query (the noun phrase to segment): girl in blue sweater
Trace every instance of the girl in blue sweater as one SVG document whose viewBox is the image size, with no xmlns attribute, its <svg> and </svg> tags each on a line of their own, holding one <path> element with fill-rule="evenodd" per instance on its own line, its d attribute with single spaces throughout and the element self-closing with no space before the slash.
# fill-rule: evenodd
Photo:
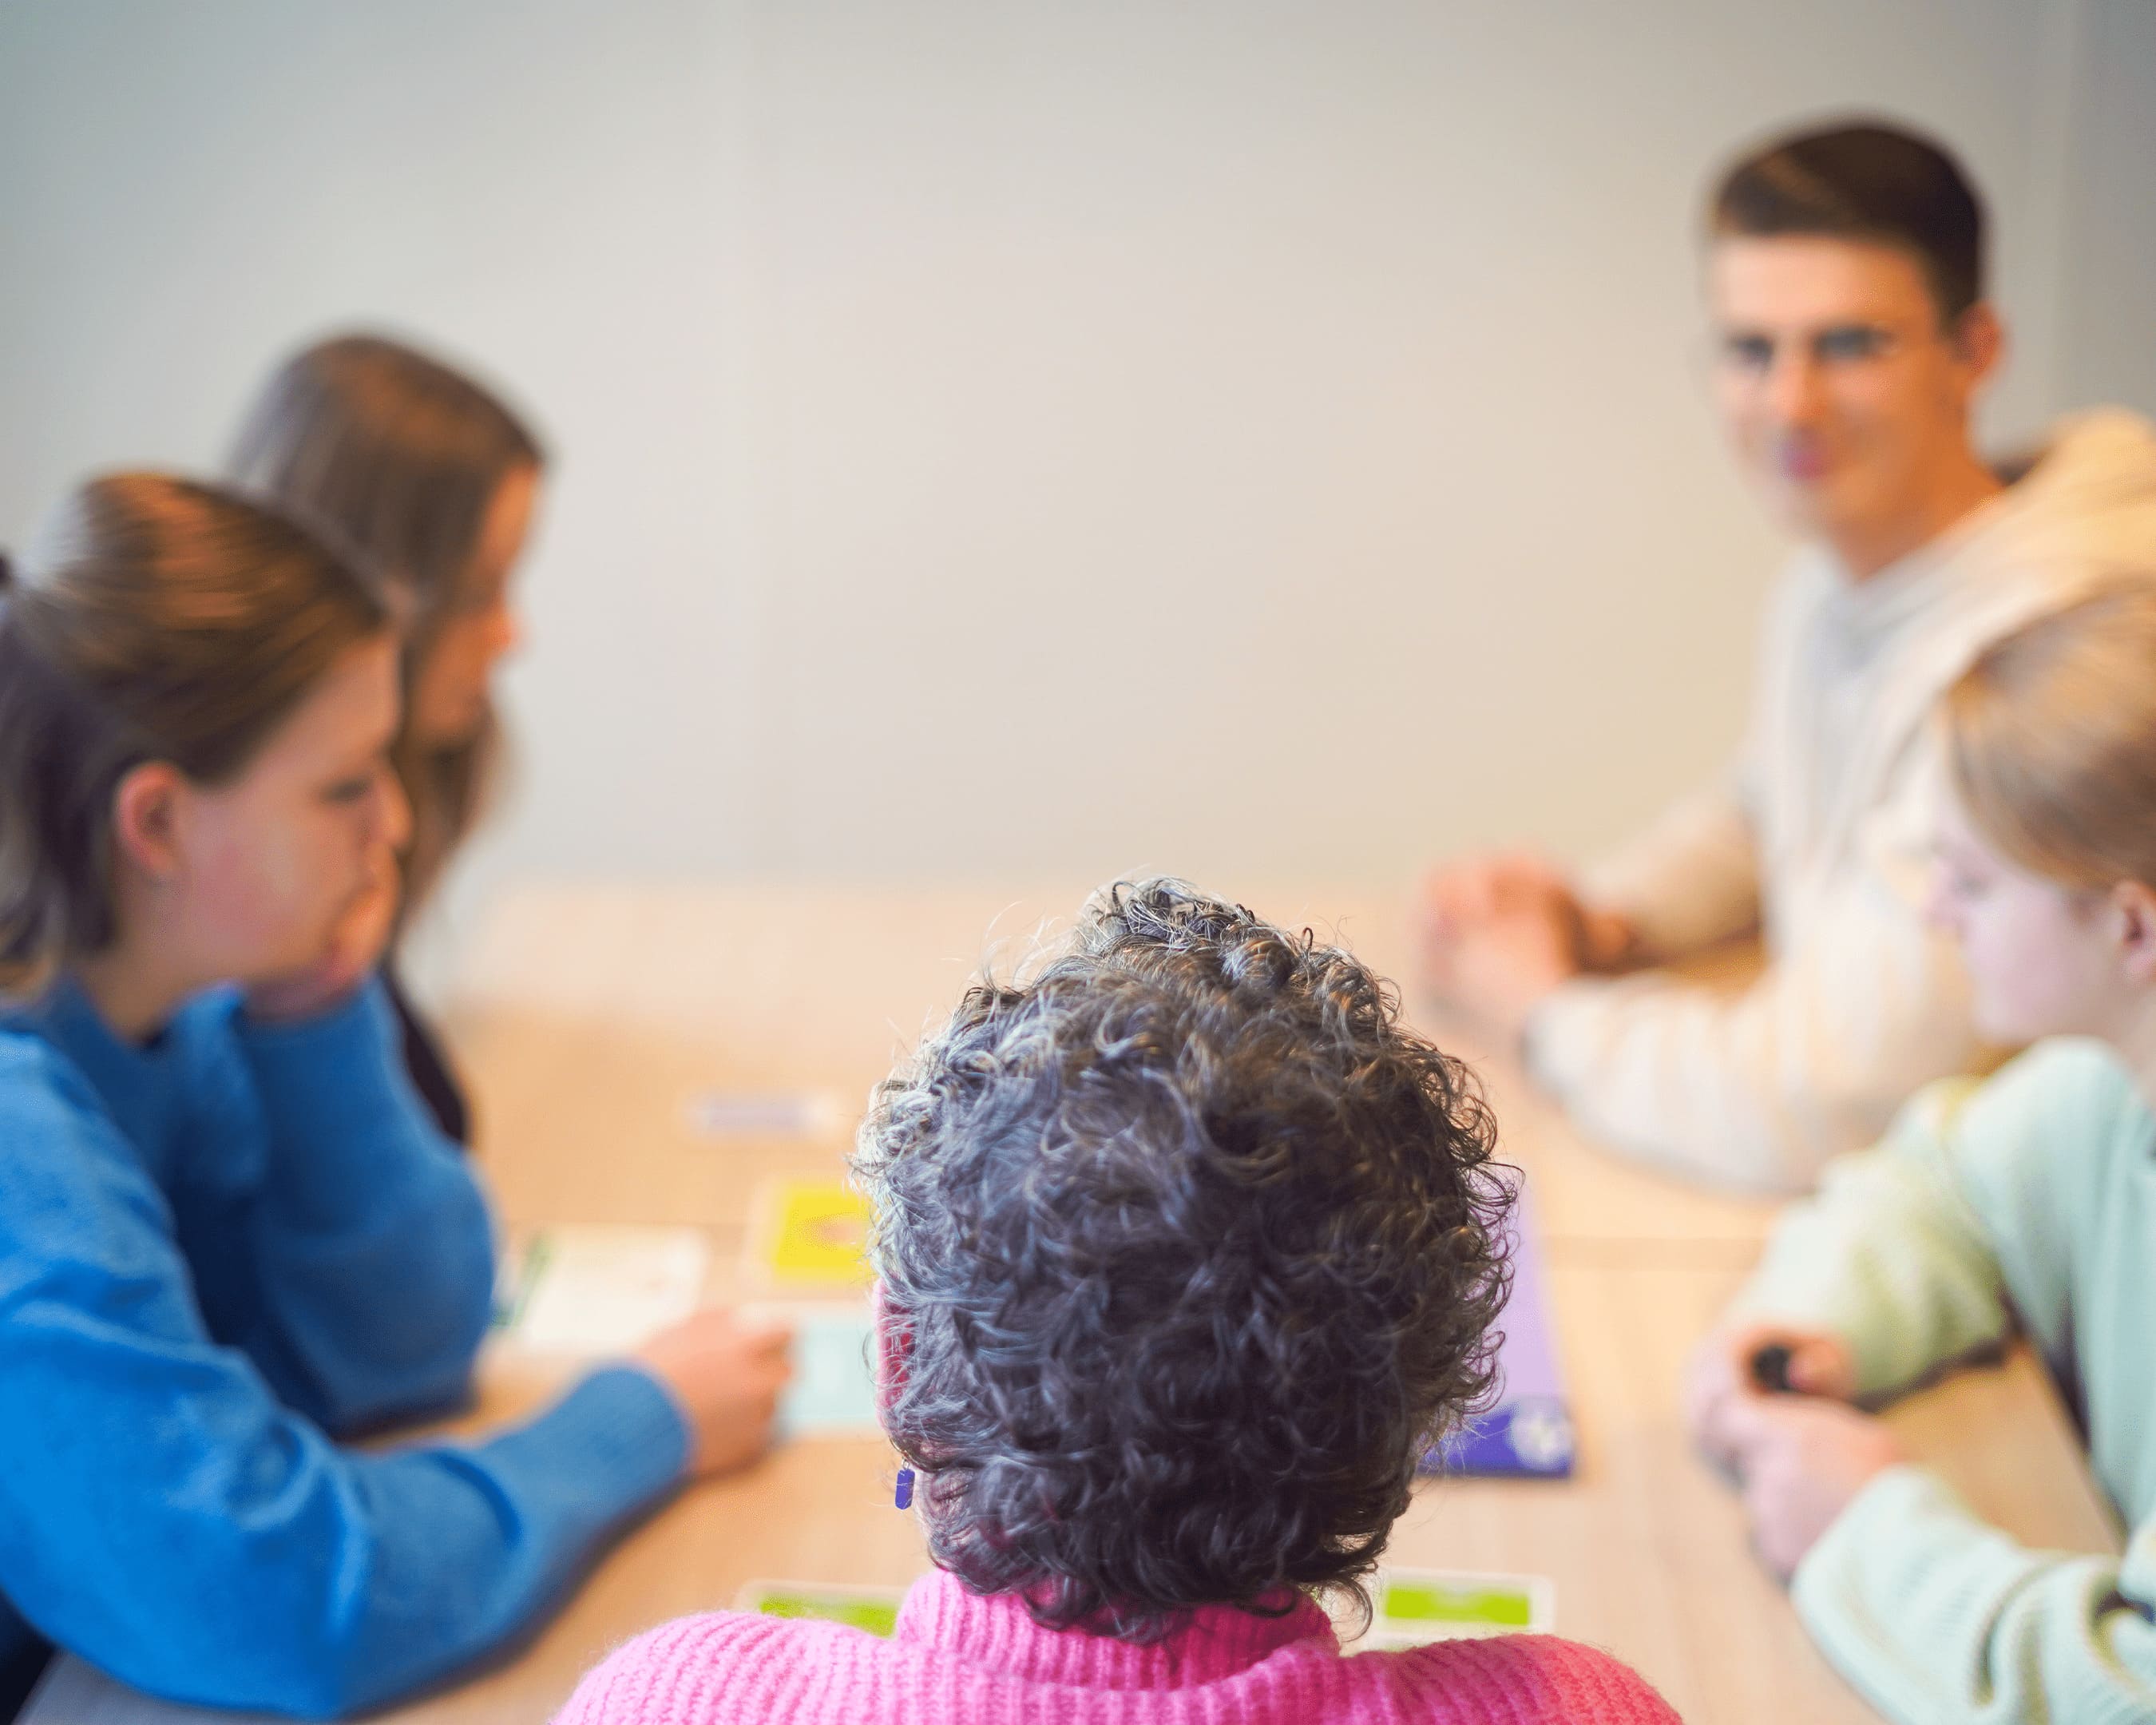
<svg viewBox="0 0 2156 1725">
<path fill-rule="evenodd" d="M 399 720 L 398 637 L 377 590 L 293 525 L 217 490 L 148 475 L 100 479 L 70 496 L 0 596 L 0 1717 L 54 1642 L 141 1688 L 192 1703 L 327 1717 L 377 1704 L 449 1671 L 534 1618 L 608 1533 L 690 1474 L 738 1464 L 762 1448 L 783 1368 L 783 1343 L 706 1313 L 649 1345 L 636 1362 L 595 1372 L 536 1420 L 485 1443 L 357 1454 L 336 1437 L 458 1402 L 488 1317 L 494 1264 L 484 1197 L 405 1078 L 374 965 L 392 922 L 409 810 L 387 758 Z"/>
</svg>

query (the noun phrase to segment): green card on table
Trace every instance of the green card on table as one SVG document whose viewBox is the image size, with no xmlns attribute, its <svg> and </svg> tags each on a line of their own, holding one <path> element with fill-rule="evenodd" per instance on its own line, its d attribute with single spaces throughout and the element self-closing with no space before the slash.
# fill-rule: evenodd
<svg viewBox="0 0 2156 1725">
<path fill-rule="evenodd" d="M 810 1619 L 834 1622 L 886 1638 L 893 1633 L 904 1589 L 845 1585 L 754 1581 L 746 1584 L 737 1602 L 737 1609 L 784 1618 Z"/>
<path fill-rule="evenodd" d="M 1529 1575 L 1386 1568 L 1379 1572 L 1373 1592 L 1374 1615 L 1366 1645 L 1376 1649 L 1395 1649 L 1458 1636 L 1548 1631 L 1554 1624 L 1554 1586 L 1547 1578 Z"/>
</svg>

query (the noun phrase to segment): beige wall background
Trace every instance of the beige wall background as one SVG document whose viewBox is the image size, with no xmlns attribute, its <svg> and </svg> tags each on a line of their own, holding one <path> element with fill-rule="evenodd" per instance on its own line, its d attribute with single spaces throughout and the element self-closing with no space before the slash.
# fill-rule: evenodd
<svg viewBox="0 0 2156 1725">
<path fill-rule="evenodd" d="M 115 463 L 214 464 L 253 382 L 289 345 L 350 322 L 386 323 L 465 354 L 511 387 L 557 448 L 557 480 L 526 579 L 531 647 L 507 680 L 517 778 L 450 896 L 451 930 L 509 875 L 782 874 L 883 879 L 1176 869 L 1230 889 L 1244 876 L 1402 880 L 1433 854 L 1512 837 L 1582 853 L 1718 764 L 1738 728 L 1758 601 L 1780 547 L 1724 464 L 1705 410 L 1691 232 L 1710 165 L 1758 131 L 1834 109 L 1881 109 L 1934 128 L 1966 155 L 1994 209 L 1999 291 L 2018 339 L 1986 429 L 2010 443 L 2072 406 L 2115 398 L 2156 411 L 2156 6 L 2145 0 L 1635 0 L 1635 3 L 962 3 L 962 0 L 617 0 L 617 3 L 75 0 L 0 11 L 0 542 L 13 542 L 73 476 Z"/>
</svg>

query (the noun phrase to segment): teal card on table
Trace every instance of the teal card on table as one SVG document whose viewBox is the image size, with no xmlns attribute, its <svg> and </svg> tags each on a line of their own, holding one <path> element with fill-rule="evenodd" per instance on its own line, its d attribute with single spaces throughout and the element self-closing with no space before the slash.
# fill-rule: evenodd
<svg viewBox="0 0 2156 1725">
<path fill-rule="evenodd" d="M 798 1307 L 783 1309 L 795 1327 L 793 1354 L 793 1375 L 781 1399 L 779 1430 L 785 1437 L 879 1436 L 880 1433 L 869 1352 L 871 1323 L 866 1302 L 840 1307 Z"/>
</svg>

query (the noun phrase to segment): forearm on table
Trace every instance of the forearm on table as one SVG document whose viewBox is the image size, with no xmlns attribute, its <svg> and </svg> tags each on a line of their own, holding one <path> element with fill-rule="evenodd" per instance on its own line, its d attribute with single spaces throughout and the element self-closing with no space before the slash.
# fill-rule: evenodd
<svg viewBox="0 0 2156 1725">
<path fill-rule="evenodd" d="M 1733 1306 L 1733 1314 L 1833 1333 L 1849 1342 L 1855 1356 L 1860 1394 L 1874 1396 L 1902 1388 L 1942 1363 L 1999 1343 L 2012 1324 L 2005 1281 L 1993 1240 L 1948 1178 L 1935 1122 L 1954 1107 L 1953 1093 L 1968 1088 L 1966 1081 L 1946 1081 L 1914 1098 L 1884 1143 L 1830 1163 L 1815 1196 L 1790 1205 L 1778 1220 L 1758 1265 Z"/>
<path fill-rule="evenodd" d="M 1809 949 L 1779 959 L 1738 993 L 1654 972 L 1622 978 L 1579 978 L 1550 993 L 1531 1014 L 1524 1044 L 1529 1070 L 1591 1135 L 1678 1173 L 1756 1189 L 1789 1191 L 1808 1189 L 1830 1157 L 1871 1142 L 1904 1099 L 1927 1081 L 1964 1068 L 1978 1051 L 1948 952 L 1871 905 L 1826 929 Z"/>
<path fill-rule="evenodd" d="M 1566 984 L 1538 1004 L 1528 1019 L 1522 1051 L 1529 1072 L 1589 1136 L 1634 1157 L 1688 1177 L 1757 1190 L 1792 1192 L 1808 1186 L 1830 1157 L 1863 1142 L 1867 1128 L 1794 1086 L 1780 1051 L 1745 1024 L 1726 993 L 1653 973 L 1620 979 L 1584 978 Z"/>
<path fill-rule="evenodd" d="M 550 1607 L 602 1540 L 675 1486 L 686 1465 L 687 1431 L 671 1399 L 646 1373 L 623 1368 L 596 1374 L 534 1421 L 485 1443 L 359 1455 L 334 1449 L 304 1423 L 273 1407 L 229 1359 L 182 1343 L 165 1351 L 161 1381 L 122 1382 L 107 1370 L 60 1390 L 39 1384 L 52 1425 L 16 1432 L 0 1449 L 24 1507 L 0 1538 L 12 1603 L 46 1636 L 139 1689 L 191 1704 L 331 1717 L 382 1704 L 469 1662 Z M 194 1400 L 172 1391 L 193 1365 Z M 158 1423 L 147 1412 L 155 1400 L 177 1409 Z M 143 1380 L 162 1363 L 137 1349 Z"/>
<path fill-rule="evenodd" d="M 1949 1718 L 1989 1725 L 2051 1718 L 2103 1725 L 2144 1725 L 2156 1716 L 2156 1625 L 2150 1622 L 2150 1587 L 2156 1530 L 2139 1529 L 2124 1558 L 2030 1550 L 1983 1522 L 1933 1473 L 1905 1465 L 1877 1476 L 1806 1555 L 1793 1582 L 1793 1599 L 1806 1626 L 1834 1664 L 1891 1717 L 1912 1724 Z"/>
</svg>

